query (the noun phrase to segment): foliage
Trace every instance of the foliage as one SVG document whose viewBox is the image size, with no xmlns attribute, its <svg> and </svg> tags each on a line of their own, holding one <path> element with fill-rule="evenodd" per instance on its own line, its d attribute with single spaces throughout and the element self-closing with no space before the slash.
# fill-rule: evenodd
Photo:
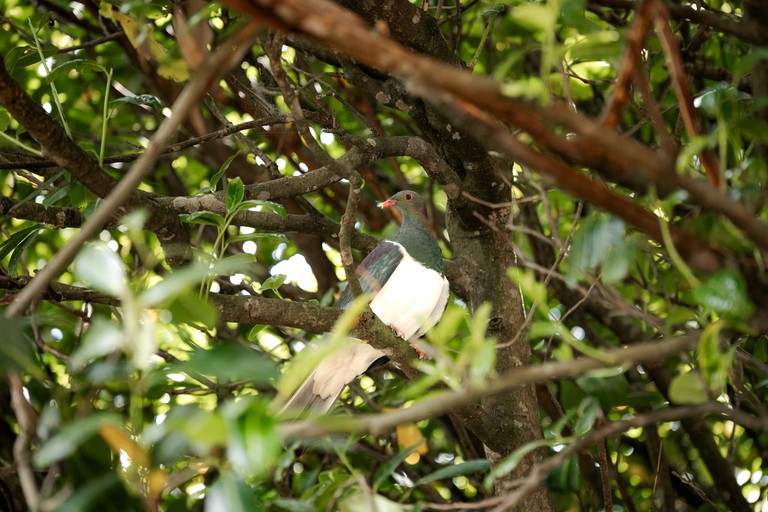
<svg viewBox="0 0 768 512">
<path fill-rule="evenodd" d="M 299 2 L 43 1 L 6 0 L 0 42 L 4 74 L 0 78 L 0 301 L 5 306 L 0 347 L 0 507 L 4 510 L 429 510 L 447 506 L 507 510 L 763 510 L 767 505 L 768 408 L 767 236 L 768 47 L 763 28 L 768 9 L 755 2 L 710 2 L 515 0 L 508 2 Z M 420 346 L 427 357 L 413 362 L 411 350 L 382 326 L 365 321 L 363 301 L 344 316 L 330 309 L 344 279 L 343 253 L 352 249 L 357 260 L 395 230 L 395 220 L 375 205 L 406 186 L 423 194 L 445 255 L 453 293 L 448 310 Z M 330 416 L 294 421 L 279 414 L 277 391 L 295 387 L 315 361 L 354 334 L 390 351 L 392 362 L 373 368 L 348 388 Z M 149 154 L 152 166 L 90 242 L 78 246 L 75 237 Z M 27 307 L 14 312 L 45 266 L 65 264 Z M 184 98 L 201 81 L 206 93 L 188 104 Z M 16 84 L 41 111 L 22 108 Z M 186 118 L 158 140 L 180 110 Z M 338 4 L 361 16 L 342 20 Z M 356 207 L 353 226 L 342 213 Z M 73 243 L 77 257 L 64 260 Z"/>
</svg>

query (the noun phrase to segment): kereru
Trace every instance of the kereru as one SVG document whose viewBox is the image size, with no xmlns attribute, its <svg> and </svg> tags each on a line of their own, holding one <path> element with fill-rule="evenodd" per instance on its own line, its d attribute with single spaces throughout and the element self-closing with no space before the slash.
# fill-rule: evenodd
<svg viewBox="0 0 768 512">
<path fill-rule="evenodd" d="M 402 215 L 402 224 L 396 234 L 376 247 L 358 266 L 356 272 L 363 292 L 373 294 L 370 307 L 380 320 L 389 326 L 406 341 L 413 342 L 438 322 L 445 309 L 449 293 L 449 283 L 445 276 L 441 251 L 428 225 L 426 203 L 416 192 L 406 190 L 396 194 L 382 203 L 381 207 L 395 207 Z M 361 374 L 385 354 L 366 343 L 350 339 L 350 343 L 323 360 L 285 404 L 281 410 L 327 412 L 348 383 Z M 354 298 L 348 286 L 339 300 L 338 307 L 347 308 Z"/>
</svg>

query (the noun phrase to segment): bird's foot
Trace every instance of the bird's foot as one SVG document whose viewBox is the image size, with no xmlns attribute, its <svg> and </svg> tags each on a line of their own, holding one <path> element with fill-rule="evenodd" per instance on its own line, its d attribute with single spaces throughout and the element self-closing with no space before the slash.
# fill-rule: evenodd
<svg viewBox="0 0 768 512">
<path fill-rule="evenodd" d="M 402 338 L 404 336 L 403 335 L 402 331 L 395 326 L 396 325 L 389 323 L 391 324 L 387 324 L 388 327 L 392 330 L 393 330 L 396 335 Z"/>
<path fill-rule="evenodd" d="M 417 353 L 419 358 L 419 360 L 424 360 L 428 358 L 425 351 L 424 351 L 419 347 L 417 343 L 412 343 L 411 346 Z"/>
</svg>

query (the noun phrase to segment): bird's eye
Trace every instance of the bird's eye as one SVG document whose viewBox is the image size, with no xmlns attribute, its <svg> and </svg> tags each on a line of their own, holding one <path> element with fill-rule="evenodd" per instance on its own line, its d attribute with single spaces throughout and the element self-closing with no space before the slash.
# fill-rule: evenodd
<svg viewBox="0 0 768 512">
<path fill-rule="evenodd" d="M 413 194 L 405 194 L 405 199 L 407 200 L 411 200 L 413 196 L 411 195 Z"/>
</svg>

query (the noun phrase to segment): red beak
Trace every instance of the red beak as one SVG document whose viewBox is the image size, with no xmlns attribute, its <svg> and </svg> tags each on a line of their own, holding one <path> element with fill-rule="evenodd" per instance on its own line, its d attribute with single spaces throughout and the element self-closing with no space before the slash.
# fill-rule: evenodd
<svg viewBox="0 0 768 512">
<path fill-rule="evenodd" d="M 388 199 L 383 202 L 380 205 L 381 208 L 387 208 L 391 207 L 396 204 L 397 201 L 392 199 Z"/>
</svg>

